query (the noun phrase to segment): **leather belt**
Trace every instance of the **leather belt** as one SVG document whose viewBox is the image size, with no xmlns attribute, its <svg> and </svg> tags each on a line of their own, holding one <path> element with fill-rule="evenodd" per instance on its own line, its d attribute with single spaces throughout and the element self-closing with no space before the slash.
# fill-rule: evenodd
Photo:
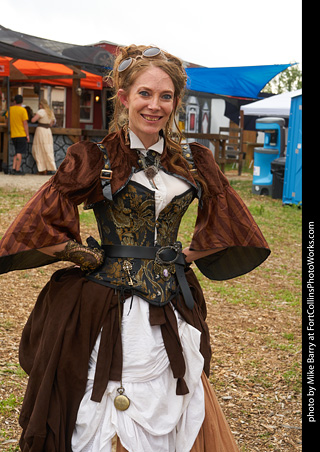
<svg viewBox="0 0 320 452">
<path fill-rule="evenodd" d="M 48 128 L 52 127 L 50 125 L 50 124 L 43 123 L 39 123 L 38 122 L 37 127 Z"/>
<path fill-rule="evenodd" d="M 181 242 L 177 242 L 173 245 L 158 247 L 135 246 L 115 245 L 103 245 L 102 247 L 106 256 L 114 258 L 134 258 L 155 260 L 155 262 L 161 265 L 169 265 L 174 264 L 176 276 L 187 307 L 192 310 L 194 305 L 193 297 L 188 283 L 186 279 L 184 269 L 186 265 L 185 257 L 181 250 Z"/>
</svg>

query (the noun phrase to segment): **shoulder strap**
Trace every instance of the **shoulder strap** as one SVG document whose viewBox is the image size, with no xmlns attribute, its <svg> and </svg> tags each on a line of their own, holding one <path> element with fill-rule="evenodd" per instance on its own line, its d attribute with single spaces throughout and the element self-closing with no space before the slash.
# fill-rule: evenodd
<svg viewBox="0 0 320 452">
<path fill-rule="evenodd" d="M 188 163 L 189 167 L 189 170 L 192 172 L 196 172 L 197 170 L 195 166 L 193 157 L 191 149 L 188 143 L 184 143 L 181 147 L 182 147 L 182 154 L 185 159 Z"/>
<path fill-rule="evenodd" d="M 189 166 L 189 169 L 191 173 L 195 174 L 197 173 L 197 169 L 193 158 L 192 151 L 189 144 L 188 143 L 184 143 L 181 147 L 182 147 L 182 154 Z M 201 199 L 202 189 L 200 184 L 196 179 L 197 188 L 198 186 L 198 191 L 197 196 L 201 203 Z"/>
<path fill-rule="evenodd" d="M 103 194 L 106 199 L 110 201 L 112 201 L 111 181 L 112 177 L 112 172 L 109 158 L 107 150 L 101 143 L 96 143 L 99 148 L 102 152 L 104 160 L 104 166 L 102 170 L 101 169 L 100 177 Z"/>
</svg>

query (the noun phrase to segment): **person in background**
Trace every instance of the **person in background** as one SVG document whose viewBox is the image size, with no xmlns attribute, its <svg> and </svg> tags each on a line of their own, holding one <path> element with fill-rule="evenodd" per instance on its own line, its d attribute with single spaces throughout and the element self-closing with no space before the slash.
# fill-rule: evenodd
<svg viewBox="0 0 320 452">
<path fill-rule="evenodd" d="M 13 163 L 12 170 L 8 172 L 15 175 L 21 175 L 25 174 L 21 171 L 22 155 L 26 154 L 29 141 L 29 137 L 28 116 L 27 110 L 22 106 L 23 100 L 22 95 L 16 95 L 14 98 L 14 105 L 10 106 L 10 133 L 13 144 L 15 150 L 15 154 L 13 158 Z M 8 113 L 6 113 L 6 121 L 8 125 Z"/>
<path fill-rule="evenodd" d="M 131 45 L 120 49 L 112 73 L 114 92 L 114 120 L 109 134 L 99 143 L 81 141 L 71 146 L 56 173 L 30 200 L 0 241 L 0 269 L 2 273 L 45 265 L 62 260 L 76 264 L 56 271 L 42 291 L 23 331 L 19 352 L 21 366 L 30 377 L 19 419 L 23 430 L 20 443 L 22 452 L 111 452 L 113 438 L 117 438 L 117 452 L 237 452 L 238 448 L 209 381 L 211 350 L 204 295 L 191 265 L 193 261 L 205 276 L 214 280 L 229 279 L 251 271 L 268 257 L 270 250 L 261 232 L 244 203 L 221 172 L 213 157 L 211 150 L 198 143 L 183 144 L 181 132 L 174 126 L 186 86 L 186 74 L 181 60 L 156 47 Z M 99 230 L 101 244 L 89 237 L 85 246 L 81 240 L 78 207 L 83 202 L 85 209 L 93 209 Z M 196 198 L 199 206 L 190 243 L 183 246 L 177 239 L 181 218 Z"/>
<path fill-rule="evenodd" d="M 28 115 L 28 123 L 31 123 L 31 120 L 34 115 L 32 108 L 29 106 L 25 105 L 24 107 L 27 111 Z"/>
<path fill-rule="evenodd" d="M 53 138 L 51 128 L 55 123 L 55 118 L 54 113 L 45 99 L 42 99 L 39 104 L 39 109 L 31 120 L 32 123 L 39 122 L 35 131 L 32 148 L 32 154 L 36 162 L 38 173 L 42 175 L 56 173 L 56 162 L 55 164 Z"/>
</svg>

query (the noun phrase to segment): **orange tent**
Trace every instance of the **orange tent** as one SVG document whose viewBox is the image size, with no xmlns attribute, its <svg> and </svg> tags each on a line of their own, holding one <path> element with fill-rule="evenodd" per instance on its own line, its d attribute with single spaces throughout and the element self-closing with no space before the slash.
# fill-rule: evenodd
<svg viewBox="0 0 320 452">
<path fill-rule="evenodd" d="M 55 63 L 37 62 L 19 59 L 10 64 L 12 58 L 0 56 L 0 77 L 2 76 L 9 75 L 8 71 L 8 67 L 10 67 L 10 77 L 12 81 L 17 81 L 24 82 L 29 81 L 33 83 L 39 83 L 62 86 L 71 87 L 74 70 L 80 78 L 80 86 L 83 88 L 98 90 L 102 90 L 103 86 L 103 77 L 79 69 L 73 66 L 69 67 L 63 64 Z"/>
</svg>

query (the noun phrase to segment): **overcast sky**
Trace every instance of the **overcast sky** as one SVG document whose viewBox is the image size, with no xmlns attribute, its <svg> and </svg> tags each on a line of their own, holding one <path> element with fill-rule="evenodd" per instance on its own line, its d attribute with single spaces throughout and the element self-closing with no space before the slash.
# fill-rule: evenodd
<svg viewBox="0 0 320 452">
<path fill-rule="evenodd" d="M 155 1 L 139 0 L 56 0 L 50 2 L 35 0 L 1 0 L 0 24 L 13 30 L 43 38 L 81 45 L 93 44 L 103 40 L 119 44 L 154 44 L 187 61 L 210 67 L 245 66 L 280 64 L 295 62 L 302 68 L 302 0 L 269 0 L 265 2 L 257 0 L 162 0 Z"/>
</svg>

